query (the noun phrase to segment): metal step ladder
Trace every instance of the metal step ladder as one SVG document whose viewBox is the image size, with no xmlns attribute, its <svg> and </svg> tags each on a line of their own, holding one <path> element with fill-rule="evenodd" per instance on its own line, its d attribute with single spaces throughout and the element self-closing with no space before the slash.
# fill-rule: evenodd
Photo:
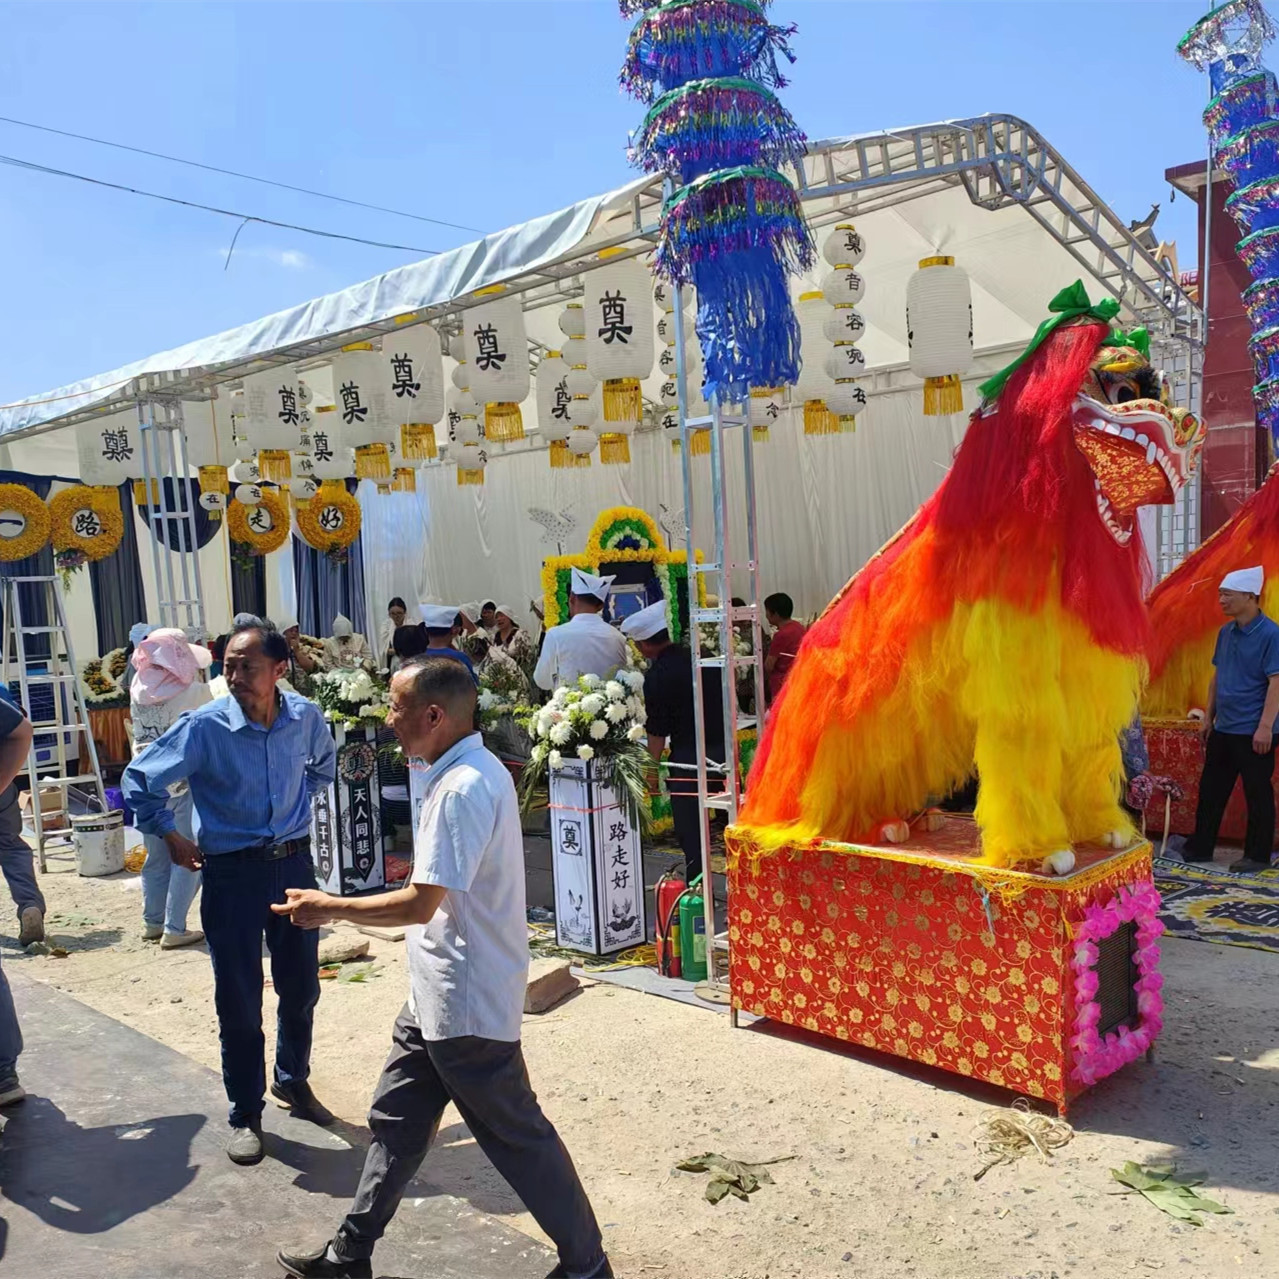
<svg viewBox="0 0 1279 1279">
<path fill-rule="evenodd" d="M 68 628 L 61 584 L 57 577 L 0 577 L 0 601 L 3 607 L 3 653 L 0 675 L 7 688 L 16 683 L 18 698 L 30 718 L 34 732 L 26 769 L 31 788 L 31 817 L 40 872 L 46 871 L 46 850 L 71 850 L 70 801 L 72 795 L 102 812 L 108 811 L 100 766 Z M 62 790 L 63 829 L 45 831 L 40 788 L 53 786 Z M 22 585 L 43 593 L 48 625 L 29 625 L 22 608 Z M 31 653 L 32 641 L 35 636 L 48 636 L 48 658 Z M 87 754 L 91 772 L 80 773 L 80 759 Z"/>
</svg>

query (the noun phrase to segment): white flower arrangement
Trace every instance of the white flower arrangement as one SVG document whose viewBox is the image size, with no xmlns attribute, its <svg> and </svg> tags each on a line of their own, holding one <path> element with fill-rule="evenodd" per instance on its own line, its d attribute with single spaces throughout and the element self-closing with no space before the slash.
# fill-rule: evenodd
<svg viewBox="0 0 1279 1279">
<path fill-rule="evenodd" d="M 376 728 L 385 722 L 389 711 L 388 688 L 362 668 L 317 673 L 312 680 L 314 699 L 324 711 L 326 720 L 349 729 L 364 727 Z"/>
</svg>

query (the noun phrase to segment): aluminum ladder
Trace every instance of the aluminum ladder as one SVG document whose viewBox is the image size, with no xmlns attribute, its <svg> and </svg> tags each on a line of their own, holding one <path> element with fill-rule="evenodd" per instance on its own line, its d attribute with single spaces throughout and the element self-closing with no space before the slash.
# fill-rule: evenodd
<svg viewBox="0 0 1279 1279">
<path fill-rule="evenodd" d="M 97 750 L 90 727 L 88 711 L 68 629 L 62 589 L 58 577 L 24 576 L 0 578 L 4 619 L 2 670 L 0 674 L 7 688 L 16 681 L 22 706 L 32 720 L 33 737 L 26 768 L 31 790 L 31 817 L 40 872 L 46 872 L 46 849 L 69 850 L 73 847 L 69 821 L 71 792 L 76 791 L 80 799 L 102 812 L 108 811 Z M 67 824 L 62 829 L 45 832 L 39 789 L 50 786 L 63 790 L 62 811 Z M 28 586 L 43 592 L 49 625 L 28 625 L 22 611 L 21 586 Z M 33 691 L 48 687 L 51 691 L 51 717 L 37 719 Z M 28 653 L 31 637 L 48 636 L 48 659 Z M 48 750 L 48 735 L 52 735 L 52 759 L 40 766 L 37 759 Z M 92 771 L 81 774 L 79 760 L 86 754 Z"/>
</svg>

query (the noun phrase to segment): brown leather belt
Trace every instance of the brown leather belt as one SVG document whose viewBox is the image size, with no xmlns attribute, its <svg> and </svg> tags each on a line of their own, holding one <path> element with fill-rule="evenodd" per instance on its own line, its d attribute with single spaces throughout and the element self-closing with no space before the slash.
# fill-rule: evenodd
<svg viewBox="0 0 1279 1279">
<path fill-rule="evenodd" d="M 311 855 L 311 840 L 308 835 L 299 839 L 285 841 L 280 844 L 254 847 L 234 851 L 228 855 L 252 860 L 271 861 L 284 859 L 299 854 Z"/>
</svg>

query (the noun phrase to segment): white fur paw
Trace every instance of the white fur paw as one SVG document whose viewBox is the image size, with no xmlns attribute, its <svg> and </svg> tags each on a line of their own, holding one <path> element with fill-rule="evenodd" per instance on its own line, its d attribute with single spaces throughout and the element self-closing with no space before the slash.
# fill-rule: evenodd
<svg viewBox="0 0 1279 1279">
<path fill-rule="evenodd" d="M 891 821 L 883 824 L 880 832 L 883 843 L 894 844 L 902 844 L 907 842 L 910 838 L 911 833 L 909 824 L 904 821 Z"/>
<path fill-rule="evenodd" d="M 1104 834 L 1101 841 L 1103 846 L 1114 849 L 1121 849 L 1127 846 L 1129 840 L 1127 835 L 1121 831 L 1109 831 Z"/>
<path fill-rule="evenodd" d="M 1064 876 L 1070 873 L 1076 865 L 1076 855 L 1070 848 L 1053 852 L 1044 859 L 1040 867 L 1040 873 L 1046 875 Z"/>
<path fill-rule="evenodd" d="M 929 810 L 915 820 L 914 829 L 930 833 L 934 833 L 942 829 L 946 824 L 946 814 L 936 810 Z"/>
</svg>

